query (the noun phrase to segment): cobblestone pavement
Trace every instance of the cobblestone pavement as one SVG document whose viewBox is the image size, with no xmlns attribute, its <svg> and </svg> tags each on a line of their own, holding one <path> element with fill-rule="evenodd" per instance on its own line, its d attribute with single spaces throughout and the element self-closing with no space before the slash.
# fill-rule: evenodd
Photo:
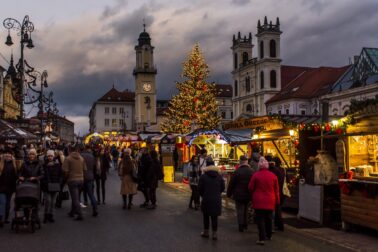
<svg viewBox="0 0 378 252">
<path fill-rule="evenodd" d="M 122 210 L 119 192 L 120 181 L 113 170 L 107 181 L 107 205 L 99 205 L 99 214 L 97 218 L 91 217 L 90 207 L 84 209 L 84 221 L 74 221 L 67 216 L 70 203 L 66 201 L 63 208 L 56 211 L 56 223 L 43 225 L 42 229 L 33 234 L 25 232 L 17 234 L 10 231 L 9 224 L 0 230 L 0 252 L 15 251 L 68 251 L 133 251 L 234 251 L 348 251 L 346 248 L 288 230 L 284 232 L 275 233 L 272 241 L 267 242 L 263 247 L 255 244 L 257 237 L 257 228 L 252 224 L 246 233 L 238 233 L 234 211 L 225 210 L 219 221 L 218 241 L 204 239 L 199 236 L 202 226 L 202 213 L 187 209 L 188 194 L 182 191 L 174 189 L 166 185 L 161 185 L 158 191 L 158 208 L 154 210 L 141 209 L 137 206 L 143 202 L 140 192 L 134 199 L 134 207 L 130 210 Z"/>
</svg>

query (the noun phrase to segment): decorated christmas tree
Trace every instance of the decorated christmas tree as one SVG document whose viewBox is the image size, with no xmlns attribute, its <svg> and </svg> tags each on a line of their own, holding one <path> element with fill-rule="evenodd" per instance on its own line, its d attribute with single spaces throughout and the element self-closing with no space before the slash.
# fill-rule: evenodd
<svg viewBox="0 0 378 252">
<path fill-rule="evenodd" d="M 216 93 L 215 84 L 206 83 L 206 80 L 209 75 L 209 69 L 201 52 L 198 44 L 196 44 L 186 60 L 183 64 L 183 71 L 182 76 L 184 79 L 183 83 L 177 82 L 177 86 L 179 93 L 173 97 L 165 114 L 166 118 L 162 124 L 162 130 L 165 132 L 186 133 L 190 132 L 193 124 L 197 128 L 210 129 L 208 130 L 214 129 L 219 125 L 220 118 L 217 114 Z"/>
</svg>

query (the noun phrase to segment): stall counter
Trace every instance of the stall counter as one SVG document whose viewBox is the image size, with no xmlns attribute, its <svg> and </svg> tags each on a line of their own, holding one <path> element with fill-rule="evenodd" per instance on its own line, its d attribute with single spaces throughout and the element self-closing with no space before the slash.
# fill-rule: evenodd
<svg viewBox="0 0 378 252">
<path fill-rule="evenodd" d="M 361 178 L 363 177 L 355 179 L 341 179 L 339 180 L 341 188 L 341 216 L 343 224 L 343 229 L 348 229 L 349 224 L 353 224 L 368 227 L 373 229 L 378 230 L 378 178 Z"/>
</svg>

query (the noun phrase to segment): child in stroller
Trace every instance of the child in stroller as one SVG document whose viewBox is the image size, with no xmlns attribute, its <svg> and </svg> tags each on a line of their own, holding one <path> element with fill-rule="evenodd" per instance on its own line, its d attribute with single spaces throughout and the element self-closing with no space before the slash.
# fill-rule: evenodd
<svg viewBox="0 0 378 252">
<path fill-rule="evenodd" d="M 16 231 L 17 234 L 20 230 L 20 227 L 26 227 L 33 233 L 35 232 L 36 228 L 40 229 L 41 227 L 40 221 L 38 213 L 38 207 L 40 199 L 40 189 L 39 182 L 36 180 L 33 181 L 29 180 L 18 180 L 17 182 L 15 200 L 15 205 L 14 210 L 15 214 L 12 222 L 11 229 Z"/>
</svg>

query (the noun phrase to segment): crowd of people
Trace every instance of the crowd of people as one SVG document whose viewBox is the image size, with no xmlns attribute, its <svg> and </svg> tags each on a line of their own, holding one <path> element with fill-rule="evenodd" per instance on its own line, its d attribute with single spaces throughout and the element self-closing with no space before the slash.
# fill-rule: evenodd
<svg viewBox="0 0 378 252">
<path fill-rule="evenodd" d="M 136 152 L 126 148 L 118 149 L 114 146 L 96 146 L 76 144 L 77 145 L 57 146 L 47 150 L 40 148 L 36 149 L 33 145 L 19 149 L 0 146 L 0 227 L 10 222 L 10 212 L 12 199 L 16 191 L 17 185 L 25 182 L 39 184 L 41 192 L 40 203 L 44 206 L 43 223 L 55 223 L 54 208 L 61 208 L 64 200 L 71 199 L 71 208 L 68 215 L 76 220 L 83 220 L 82 208 L 89 206 L 88 199 L 92 209 L 92 217 L 98 217 L 98 205 L 106 203 L 106 182 L 110 169 L 114 169 L 118 174 L 121 180 L 120 192 L 123 204 L 122 208 L 130 210 L 133 204 L 133 197 L 139 189 L 144 195 L 144 202 L 139 207 L 150 209 L 157 208 L 156 191 L 159 182 L 163 177 L 163 170 L 156 151 L 143 148 Z"/>
<path fill-rule="evenodd" d="M 137 151 L 126 148 L 120 150 L 115 147 L 83 145 L 76 144 L 47 150 L 40 149 L 38 152 L 34 146 L 22 149 L 23 155 L 15 154 L 13 149 L 0 147 L 0 227 L 9 222 L 11 203 L 17 184 L 27 181 L 39 184 L 42 193 L 41 202 L 44 206 L 43 223 L 54 223 L 54 208 L 61 208 L 63 199 L 71 198 L 71 208 L 68 215 L 76 220 L 83 220 L 82 208 L 91 205 L 93 218 L 98 216 L 98 205 L 106 203 L 106 184 L 107 176 L 112 168 L 117 172 L 121 181 L 120 194 L 122 198 L 122 210 L 131 209 L 133 205 L 133 196 L 139 191 L 143 193 L 144 201 L 139 207 L 149 209 L 156 209 L 157 205 L 156 192 L 159 182 L 164 176 L 158 153 L 154 150 L 143 148 Z M 250 209 L 254 209 L 254 220 L 258 227 L 259 233 L 257 244 L 263 245 L 265 241 L 272 239 L 273 225 L 278 230 L 283 231 L 284 227 L 281 214 L 281 208 L 284 198 L 283 188 L 285 181 L 285 171 L 281 166 L 280 158 L 274 159 L 270 156 L 264 157 L 254 152 L 250 160 L 245 156 L 240 156 L 240 162 L 229 182 L 226 195 L 235 201 L 238 227 L 239 231 L 243 232 L 248 229 Z M 189 202 L 189 208 L 203 211 L 203 230 L 200 236 L 210 238 L 210 222 L 212 240 L 217 240 L 218 219 L 222 211 L 222 193 L 226 190 L 225 183 L 218 166 L 214 166 L 214 162 L 203 148 L 198 155 L 194 155 L 190 161 L 189 182 L 192 193 Z M 68 186 L 69 196 L 65 189 Z"/>
<path fill-rule="evenodd" d="M 248 229 L 248 220 L 251 207 L 254 211 L 253 218 L 259 230 L 259 236 L 256 243 L 260 245 L 264 245 L 265 241 L 272 239 L 273 227 L 277 230 L 284 231 L 284 226 L 281 213 L 281 209 L 284 199 L 283 188 L 285 179 L 285 171 L 281 166 L 280 158 L 273 158 L 270 156 L 264 157 L 254 152 L 250 160 L 244 155 L 240 157 L 240 162 L 227 187 L 227 197 L 232 198 L 235 202 L 236 213 L 239 232 L 243 232 Z M 192 193 L 190 198 L 189 205 L 190 209 L 198 210 L 201 208 L 203 215 L 203 229 L 201 236 L 207 238 L 211 237 L 209 231 L 211 219 L 212 240 L 217 240 L 218 218 L 221 214 L 222 206 L 222 194 L 225 190 L 225 182 L 221 175 L 218 167 L 214 165 L 212 158 L 208 156 L 206 150 L 201 150 L 200 154 L 192 157 L 189 175 L 189 182 Z"/>
</svg>

